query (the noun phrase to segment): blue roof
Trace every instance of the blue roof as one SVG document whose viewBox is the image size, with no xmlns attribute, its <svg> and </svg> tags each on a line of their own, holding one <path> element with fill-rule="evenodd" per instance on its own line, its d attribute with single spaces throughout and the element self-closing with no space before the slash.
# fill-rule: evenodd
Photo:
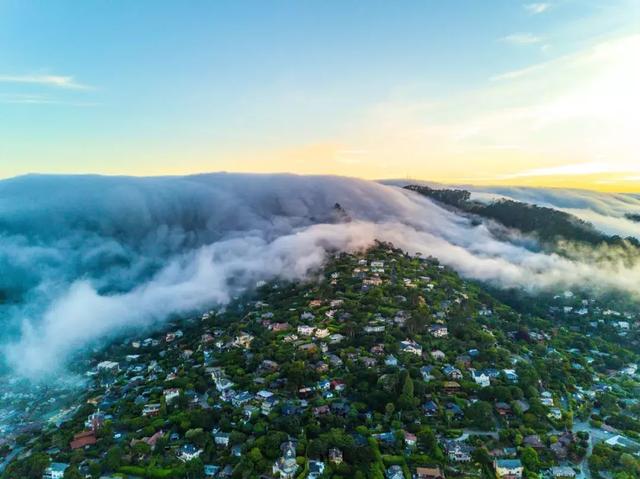
<svg viewBox="0 0 640 479">
<path fill-rule="evenodd" d="M 59 472 L 64 472 L 69 466 L 69 464 L 65 463 L 54 462 L 49 465 L 49 469 L 52 471 Z"/>
<path fill-rule="evenodd" d="M 499 467 L 501 467 L 510 469 L 522 467 L 522 463 L 521 463 L 520 459 L 500 459 L 495 461 Z"/>
</svg>

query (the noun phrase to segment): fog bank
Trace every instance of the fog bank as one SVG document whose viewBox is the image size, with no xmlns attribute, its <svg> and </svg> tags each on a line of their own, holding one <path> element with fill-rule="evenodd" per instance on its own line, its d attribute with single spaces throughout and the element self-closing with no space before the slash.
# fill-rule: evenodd
<svg viewBox="0 0 640 479">
<path fill-rule="evenodd" d="M 259 280 L 304 278 L 324 263 L 329 250 L 357 251 L 373 244 L 376 239 L 391 242 L 409 252 L 435 256 L 467 277 L 484 280 L 500 286 L 519 286 L 533 290 L 579 286 L 609 288 L 637 294 L 640 267 L 636 264 L 582 262 L 526 249 L 527 242 L 508 242 L 496 237 L 485 224 L 477 225 L 442 208 L 421 195 L 393 186 L 349 178 L 321 176 L 213 174 L 182 177 L 27 176 L 0 181 L 0 290 L 0 316 L 6 336 L 0 338 L 4 359 L 17 373 L 38 378 L 64 366 L 71 353 L 129 331 L 159 326 L 171 315 L 191 312 L 226 302 Z M 350 217 L 335 209 L 338 202 Z"/>
</svg>

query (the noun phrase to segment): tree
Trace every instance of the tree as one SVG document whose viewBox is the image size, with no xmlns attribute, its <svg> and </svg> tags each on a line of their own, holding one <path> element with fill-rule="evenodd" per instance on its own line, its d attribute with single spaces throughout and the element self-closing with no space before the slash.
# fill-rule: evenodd
<svg viewBox="0 0 640 479">
<path fill-rule="evenodd" d="M 526 447 L 522 449 L 521 458 L 523 465 L 526 470 L 534 472 L 538 472 L 540 465 L 540 461 L 537 452 L 531 447 Z"/>
<path fill-rule="evenodd" d="M 65 471 L 63 477 L 65 479 L 83 479 L 83 477 L 76 466 L 74 465 L 70 465 Z"/>
<path fill-rule="evenodd" d="M 466 411 L 466 417 L 471 426 L 483 430 L 490 430 L 494 428 L 493 410 L 490 403 L 483 401 L 477 401 L 469 406 Z"/>
<path fill-rule="evenodd" d="M 117 446 L 109 449 L 106 455 L 104 464 L 106 468 L 110 471 L 116 471 L 120 467 L 121 463 L 122 453 L 122 449 Z"/>
<path fill-rule="evenodd" d="M 410 374 L 406 374 L 402 389 L 402 391 L 398 400 L 398 405 L 402 411 L 407 411 L 412 409 L 415 407 L 414 394 L 414 388 L 413 381 L 409 375 Z"/>
</svg>

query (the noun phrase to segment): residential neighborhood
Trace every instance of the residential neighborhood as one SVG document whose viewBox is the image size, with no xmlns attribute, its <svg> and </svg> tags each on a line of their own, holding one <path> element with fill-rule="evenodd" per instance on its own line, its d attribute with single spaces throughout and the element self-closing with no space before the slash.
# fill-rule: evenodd
<svg viewBox="0 0 640 479">
<path fill-rule="evenodd" d="M 631 311 L 565 291 L 542 298 L 531 313 L 518 311 L 429 257 L 408 255 L 383 242 L 365 253 L 336 255 L 314 281 L 295 283 L 267 283 L 221 310 L 211 310 L 171 323 L 165 332 L 112 344 L 85 361 L 84 379 L 90 385 L 65 405 L 62 413 L 32 422 L 29 430 L 7 421 L 3 434 L 20 444 L 14 450 L 0 440 L 2 457 L 9 458 L 1 477 L 84 478 L 210 477 L 443 479 L 447 478 L 607 478 L 616 479 L 637 478 L 640 470 L 639 316 Z M 24 400 L 4 394 L 2 413 Z"/>
</svg>

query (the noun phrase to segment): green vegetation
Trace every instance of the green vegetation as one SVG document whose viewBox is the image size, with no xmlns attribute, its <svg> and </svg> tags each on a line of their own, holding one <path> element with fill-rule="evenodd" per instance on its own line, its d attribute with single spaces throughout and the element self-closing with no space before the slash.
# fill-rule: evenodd
<svg viewBox="0 0 640 479">
<path fill-rule="evenodd" d="M 638 478 L 638 458 L 618 446 L 608 446 L 599 438 L 592 457 L 588 457 L 592 434 L 604 434 L 600 427 L 610 427 L 631 440 L 640 436 L 639 385 L 630 365 L 638 361 L 637 316 L 632 318 L 577 293 L 541 296 L 534 307 L 522 301 L 515 309 L 495 298 L 486 287 L 464 280 L 432 258 L 411 257 L 387 244 L 357 254 L 340 254 L 332 258 L 316 280 L 303 283 L 268 283 L 222 310 L 174 321 L 164 333 L 112 345 L 91 358 L 92 385 L 75 399 L 79 408 L 58 427 L 51 424 L 22 437 L 23 452 L 6 469 L 2 478 L 39 478 L 50 461 L 69 464 L 66 475 L 98 478 L 104 475 L 153 478 L 204 477 L 205 471 L 239 478 L 278 475 L 277 467 L 293 469 L 293 477 L 306 477 L 323 468 L 317 477 L 382 478 L 394 466 L 408 479 L 420 467 L 438 467 L 449 477 L 492 477 L 494 458 L 519 458 L 527 477 L 536 477 L 554 465 L 590 466 L 595 475 L 608 470 L 618 479 Z M 95 429 L 96 443 L 71 450 L 73 436 L 89 427 Z M 623 320 L 633 325 L 621 335 L 619 323 Z M 295 457 L 286 463 L 283 451 L 293 450 Z"/>
</svg>

